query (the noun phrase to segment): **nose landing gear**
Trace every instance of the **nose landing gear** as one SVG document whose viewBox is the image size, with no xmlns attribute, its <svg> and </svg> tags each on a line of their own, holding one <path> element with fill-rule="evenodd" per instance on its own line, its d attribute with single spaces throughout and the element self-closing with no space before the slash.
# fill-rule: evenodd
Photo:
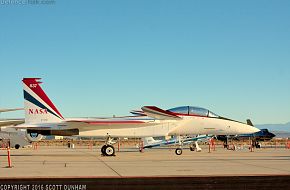
<svg viewBox="0 0 290 190">
<path fill-rule="evenodd" d="M 105 156 L 115 156 L 115 149 L 113 145 L 111 144 L 114 144 L 113 139 L 109 136 L 108 136 L 105 142 L 105 145 L 102 146 L 101 151 L 102 155 Z"/>
</svg>

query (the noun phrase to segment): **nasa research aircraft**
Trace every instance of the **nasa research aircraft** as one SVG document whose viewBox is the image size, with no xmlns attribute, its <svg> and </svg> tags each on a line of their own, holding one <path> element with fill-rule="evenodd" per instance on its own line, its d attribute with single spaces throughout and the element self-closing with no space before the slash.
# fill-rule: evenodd
<svg viewBox="0 0 290 190">
<path fill-rule="evenodd" d="M 76 136 L 74 135 L 94 137 L 106 137 L 105 145 L 102 146 L 101 151 L 103 155 L 110 156 L 115 155 L 115 150 L 112 144 L 112 137 L 140 137 L 173 136 L 178 136 L 198 134 L 211 134 L 215 135 L 224 134 L 238 134 L 253 133 L 260 130 L 248 124 L 221 117 L 213 113 L 206 109 L 202 108 L 186 106 L 165 110 L 152 106 L 144 106 L 142 109 L 146 116 L 134 116 L 103 118 L 73 118 L 65 119 L 45 93 L 41 87 L 40 78 L 23 78 L 24 96 L 25 123 L 14 127 L 26 130 L 27 138 L 31 141 L 37 141 L 41 140 L 43 135 Z M 181 147 L 177 149 L 182 151 Z"/>
</svg>

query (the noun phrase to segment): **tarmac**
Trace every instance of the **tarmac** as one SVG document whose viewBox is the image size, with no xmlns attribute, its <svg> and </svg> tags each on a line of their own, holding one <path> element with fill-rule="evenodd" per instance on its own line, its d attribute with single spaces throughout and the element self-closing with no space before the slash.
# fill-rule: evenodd
<svg viewBox="0 0 290 190">
<path fill-rule="evenodd" d="M 27 148 L 15 150 L 11 148 L 11 163 L 12 167 L 8 168 L 7 150 L 0 150 L 0 178 L 31 178 L 52 177 L 79 178 L 113 178 L 136 177 L 191 177 L 214 176 L 262 176 L 285 175 L 290 175 L 290 149 L 280 148 L 255 149 L 252 153 L 246 148 L 236 151 L 226 150 L 221 147 L 217 147 L 215 151 L 211 150 L 210 154 L 207 146 L 202 146 L 202 152 L 189 151 L 189 149 L 184 149 L 183 154 L 179 156 L 175 154 L 174 149 L 148 149 L 141 153 L 135 148 L 131 148 L 121 149 L 120 152 L 116 151 L 116 156 L 110 157 L 105 157 L 100 154 L 100 147 L 76 147 L 72 149 L 65 147 L 58 147 L 42 146 L 37 149 Z"/>
<path fill-rule="evenodd" d="M 236 189 L 290 189 L 290 150 L 285 148 L 269 148 L 255 149 L 252 153 L 245 147 L 236 151 L 226 150 L 219 146 L 209 152 L 208 146 L 203 145 L 203 152 L 193 152 L 188 149 L 184 149 L 183 154 L 179 156 L 174 153 L 175 148 L 167 148 L 146 150 L 141 153 L 135 148 L 121 147 L 120 152 L 116 151 L 116 156 L 110 157 L 105 157 L 100 154 L 100 147 L 80 146 L 76 146 L 74 149 L 63 146 L 40 146 L 36 149 L 32 148 L 28 148 L 17 150 L 11 148 L 10 152 L 11 167 L 9 167 L 7 153 L 9 152 L 5 149 L 0 150 L 0 190 L 89 190 L 100 189 L 104 190 L 108 189 L 143 189 L 147 190 L 158 189 L 174 190 L 177 189 Z"/>
</svg>

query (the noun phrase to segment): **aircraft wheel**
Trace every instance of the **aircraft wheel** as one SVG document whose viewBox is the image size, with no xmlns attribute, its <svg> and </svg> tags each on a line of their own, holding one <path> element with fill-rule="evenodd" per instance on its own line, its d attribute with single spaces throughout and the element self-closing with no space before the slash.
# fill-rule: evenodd
<svg viewBox="0 0 290 190">
<path fill-rule="evenodd" d="M 101 149 L 102 156 L 103 155 L 105 155 L 105 149 L 107 146 L 108 145 L 103 145 Z"/>
<path fill-rule="evenodd" d="M 18 145 L 17 143 L 15 146 L 15 149 L 19 149 L 20 147 L 19 143 Z"/>
<path fill-rule="evenodd" d="M 113 146 L 111 145 L 106 145 L 105 149 L 104 147 L 104 152 L 106 156 L 114 156 L 115 154 L 115 150 Z"/>
<path fill-rule="evenodd" d="M 177 148 L 175 151 L 176 155 L 181 155 L 182 153 L 182 149 L 181 148 Z"/>
<path fill-rule="evenodd" d="M 190 147 L 190 151 L 194 151 L 195 149 L 196 148 Z"/>
</svg>

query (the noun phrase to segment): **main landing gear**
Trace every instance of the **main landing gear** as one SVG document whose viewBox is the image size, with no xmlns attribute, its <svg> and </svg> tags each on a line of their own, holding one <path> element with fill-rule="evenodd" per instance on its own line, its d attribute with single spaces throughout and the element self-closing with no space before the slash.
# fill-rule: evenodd
<svg viewBox="0 0 290 190">
<path fill-rule="evenodd" d="M 113 140 L 109 135 L 106 140 L 105 145 L 102 146 L 101 151 L 102 155 L 105 156 L 115 156 L 115 149 L 112 145 L 113 143 L 112 139 Z"/>
<path fill-rule="evenodd" d="M 115 156 L 115 150 L 113 146 L 111 145 L 103 145 L 101 149 L 101 151 L 102 155 L 107 156 Z"/>
<path fill-rule="evenodd" d="M 193 142 L 190 146 L 190 151 L 202 152 L 200 151 L 203 149 L 200 148 L 197 141 Z"/>
</svg>

